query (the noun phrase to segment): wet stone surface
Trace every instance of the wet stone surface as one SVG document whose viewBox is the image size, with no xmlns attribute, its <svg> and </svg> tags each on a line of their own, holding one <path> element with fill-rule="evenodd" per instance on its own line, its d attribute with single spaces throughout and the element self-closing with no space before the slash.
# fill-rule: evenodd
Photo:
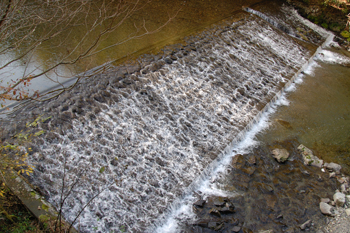
<svg viewBox="0 0 350 233">
<path fill-rule="evenodd" d="M 300 144 L 295 140 L 289 140 L 284 142 L 279 142 L 272 145 L 259 146 L 250 153 L 233 157 L 232 162 L 223 178 L 215 181 L 216 185 L 234 196 L 206 196 L 204 205 L 193 205 L 193 210 L 198 219 L 186 227 L 186 232 L 234 232 L 233 228 L 237 226 L 241 228 L 238 232 L 259 232 L 265 230 L 273 230 L 273 232 L 302 232 L 302 228 L 315 233 L 319 226 L 326 224 L 327 218 L 320 212 L 319 205 L 321 198 L 333 198 L 334 191 L 341 185 L 335 178 L 329 179 L 329 172 L 322 172 L 320 168 L 304 165 L 301 153 L 297 148 Z M 271 156 L 271 151 L 277 148 L 285 148 L 290 154 L 290 158 L 284 163 L 279 163 Z M 230 206 L 232 211 L 222 211 L 226 205 Z"/>
</svg>

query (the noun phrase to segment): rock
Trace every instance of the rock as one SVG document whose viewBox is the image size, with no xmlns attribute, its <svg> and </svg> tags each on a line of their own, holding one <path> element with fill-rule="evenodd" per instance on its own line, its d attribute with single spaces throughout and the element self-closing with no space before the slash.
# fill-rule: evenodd
<svg viewBox="0 0 350 233">
<path fill-rule="evenodd" d="M 310 174 L 308 171 L 304 170 L 303 169 L 302 173 L 307 176 L 311 175 Z"/>
<path fill-rule="evenodd" d="M 114 166 L 118 166 L 119 163 L 116 157 L 114 160 L 113 158 L 110 162 L 110 164 Z"/>
<path fill-rule="evenodd" d="M 341 186 L 341 188 L 340 188 L 342 193 L 346 193 L 347 191 L 348 186 L 347 183 L 343 183 Z"/>
<path fill-rule="evenodd" d="M 206 202 L 205 200 L 199 200 L 194 203 L 192 204 L 199 207 L 203 207 Z"/>
<path fill-rule="evenodd" d="M 274 231 L 272 230 L 262 230 L 257 233 L 274 233 Z"/>
<path fill-rule="evenodd" d="M 340 174 L 341 166 L 341 165 L 334 163 L 325 163 L 324 166 L 325 167 L 330 170 L 334 171 L 336 174 Z"/>
<path fill-rule="evenodd" d="M 107 102 L 106 101 L 106 99 L 100 94 L 96 94 L 98 93 L 94 94 L 91 96 L 91 97 L 97 101 L 103 103 Z"/>
<path fill-rule="evenodd" d="M 214 231 L 218 231 L 224 227 L 224 223 L 219 224 L 216 228 L 215 226 Z"/>
<path fill-rule="evenodd" d="M 350 208 L 349 208 L 345 210 L 348 217 L 349 215 L 350 217 Z"/>
<path fill-rule="evenodd" d="M 323 179 L 320 175 L 316 175 L 317 179 L 319 182 L 323 182 L 324 180 Z"/>
<path fill-rule="evenodd" d="M 247 163 L 250 165 L 256 165 L 256 157 L 253 155 L 248 155 L 247 158 Z"/>
<path fill-rule="evenodd" d="M 336 205 L 336 206 L 341 207 L 343 207 L 345 203 L 345 194 L 340 192 L 336 192 L 333 196 L 334 201 Z"/>
<path fill-rule="evenodd" d="M 322 202 L 319 203 L 321 204 L 319 204 L 321 212 L 326 215 L 333 216 L 334 216 L 334 208 L 330 205 L 326 203 Z"/>
<path fill-rule="evenodd" d="M 201 219 L 197 221 L 192 224 L 193 226 L 208 227 L 208 220 L 205 220 Z"/>
<path fill-rule="evenodd" d="M 301 225 L 300 224 L 300 228 L 301 230 L 305 230 L 305 229 L 310 227 L 311 225 L 311 220 L 307 220 L 306 222 Z"/>
<path fill-rule="evenodd" d="M 289 152 L 285 149 L 277 149 L 279 148 L 272 150 L 273 157 L 280 163 L 284 163 L 289 157 Z"/>
<path fill-rule="evenodd" d="M 345 176 L 341 177 L 337 179 L 339 183 L 344 184 L 345 183 L 349 183 L 349 177 L 343 177 Z"/>
<path fill-rule="evenodd" d="M 287 228 L 284 232 L 285 233 L 295 233 L 295 231 L 293 227 L 291 227 Z"/>
<path fill-rule="evenodd" d="M 220 213 L 217 209 L 213 208 L 209 211 L 209 214 L 216 216 L 221 218 L 221 214 Z"/>
<path fill-rule="evenodd" d="M 219 224 L 216 222 L 209 222 L 208 224 L 208 228 L 217 228 L 215 227 Z"/>
<path fill-rule="evenodd" d="M 70 112 L 67 111 L 63 112 L 62 112 L 59 117 L 60 117 L 61 120 L 63 120 L 67 121 L 72 119 L 73 117 L 74 119 L 74 115 Z"/>
<path fill-rule="evenodd" d="M 165 58 L 164 61 L 168 64 L 172 64 L 173 62 L 174 61 L 170 58 Z"/>
<path fill-rule="evenodd" d="M 304 164 L 307 165 L 315 166 L 321 168 L 323 164 L 323 160 L 320 159 L 316 156 L 314 156 L 312 151 L 308 148 L 301 144 L 301 145 L 298 146 L 298 150 L 301 151 L 302 157 L 303 155 Z"/>
<path fill-rule="evenodd" d="M 231 230 L 233 232 L 239 232 L 241 229 L 242 228 L 238 226 L 234 226 Z"/>
<path fill-rule="evenodd" d="M 252 176 L 256 170 L 256 167 L 252 166 L 249 167 L 240 169 L 242 170 L 241 171 L 248 175 L 248 176 Z"/>
<path fill-rule="evenodd" d="M 328 203 L 331 201 L 329 198 L 321 198 L 321 202 Z"/>
<path fill-rule="evenodd" d="M 276 119 L 276 121 L 287 129 L 291 129 L 289 130 L 293 129 L 293 128 L 289 122 L 287 121 L 282 120 L 280 119 Z"/>
<path fill-rule="evenodd" d="M 336 173 L 335 172 L 331 172 L 330 174 L 329 172 L 329 178 L 333 178 L 336 177 Z"/>
<path fill-rule="evenodd" d="M 347 202 L 350 202 L 350 195 L 346 195 L 346 198 Z"/>
<path fill-rule="evenodd" d="M 222 213 L 227 214 L 234 213 L 234 208 L 235 208 L 233 204 L 229 203 L 225 203 L 225 206 L 220 209 L 219 211 Z"/>
<path fill-rule="evenodd" d="M 226 199 L 222 197 L 214 197 L 213 204 L 216 206 L 224 206 L 226 202 Z"/>
</svg>

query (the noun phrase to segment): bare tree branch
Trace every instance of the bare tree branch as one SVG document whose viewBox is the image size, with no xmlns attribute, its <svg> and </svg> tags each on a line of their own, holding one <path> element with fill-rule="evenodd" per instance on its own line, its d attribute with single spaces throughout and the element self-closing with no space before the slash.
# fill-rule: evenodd
<svg viewBox="0 0 350 233">
<path fill-rule="evenodd" d="M 0 70 L 4 70 L 10 66 L 18 62 L 22 62 L 26 65 L 22 77 L 17 79 L 5 86 L 0 86 L 0 100 L 15 100 L 17 101 L 38 99 L 38 91 L 31 95 L 24 92 L 22 86 L 34 79 L 47 75 L 51 72 L 56 72 L 57 68 L 61 66 L 73 65 L 80 61 L 132 40 L 157 32 L 167 25 L 176 16 L 178 12 L 168 18 L 169 19 L 157 28 L 150 30 L 147 26 L 144 20 L 141 26 L 135 25 L 133 32 L 113 44 L 100 48 L 101 43 L 107 35 L 114 31 L 119 29 L 135 12 L 141 10 L 151 0 L 138 0 L 128 1 L 122 0 L 108 1 L 104 0 L 88 1 L 79 0 L 75 1 L 65 0 L 48 1 L 44 0 L 36 0 L 32 1 L 20 0 L 10 0 L 6 3 L 0 3 L 0 9 L 2 6 L 3 12 L 0 11 L 1 18 L 0 23 L 0 56 L 11 55 L 13 58 L 0 65 Z M 28 70 L 29 64 L 33 59 L 33 54 L 43 47 L 61 46 L 69 42 L 66 35 L 70 35 L 75 37 L 74 30 L 79 28 L 85 30 L 82 36 L 78 37 L 74 47 L 69 49 L 66 54 L 61 53 L 61 57 L 54 57 L 56 61 L 44 68 L 44 64 L 35 68 L 34 70 Z M 63 88 L 56 93 L 62 93 L 71 87 Z M 61 35 L 65 38 L 60 40 Z"/>
</svg>

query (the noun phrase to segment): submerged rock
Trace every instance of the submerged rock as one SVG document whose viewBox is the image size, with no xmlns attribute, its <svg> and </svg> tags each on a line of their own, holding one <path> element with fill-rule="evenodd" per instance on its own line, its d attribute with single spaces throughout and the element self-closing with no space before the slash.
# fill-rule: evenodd
<svg viewBox="0 0 350 233">
<path fill-rule="evenodd" d="M 276 119 L 276 123 L 277 122 L 283 126 L 284 127 L 288 129 L 292 130 L 293 128 L 289 122 L 279 119 Z"/>
<path fill-rule="evenodd" d="M 257 233 L 274 233 L 274 231 L 272 230 L 262 230 Z"/>
<path fill-rule="evenodd" d="M 215 206 L 217 206 L 221 207 L 225 205 L 226 201 L 226 199 L 222 197 L 214 197 L 214 198 L 213 202 Z"/>
<path fill-rule="evenodd" d="M 283 163 L 288 160 L 289 156 L 289 152 L 285 149 L 277 149 L 279 148 L 272 150 L 273 157 L 280 163 Z"/>
<path fill-rule="evenodd" d="M 301 144 L 300 146 L 299 144 L 298 150 L 301 151 L 302 157 L 303 155 L 303 160 L 305 165 L 315 166 L 321 168 L 323 164 L 323 160 L 319 159 L 317 156 L 313 155 L 313 153 L 310 149 L 305 146 Z"/>
<path fill-rule="evenodd" d="M 214 208 L 212 208 L 209 212 L 209 214 L 219 217 L 221 217 L 221 215 L 218 209 Z"/>
<path fill-rule="evenodd" d="M 300 224 L 300 228 L 301 230 L 305 230 L 305 229 L 310 227 L 311 225 L 311 220 L 307 220 L 306 222 L 301 225 Z"/>
<path fill-rule="evenodd" d="M 203 207 L 206 202 L 205 200 L 199 200 L 197 201 L 193 204 L 194 206 Z"/>
<path fill-rule="evenodd" d="M 235 226 L 231 229 L 233 233 L 234 232 L 240 232 L 241 228 L 242 227 L 236 226 Z"/>
<path fill-rule="evenodd" d="M 223 207 L 219 210 L 222 214 L 223 213 L 227 214 L 234 213 L 234 208 L 235 208 L 233 204 L 231 203 L 225 203 L 224 207 Z"/>
</svg>

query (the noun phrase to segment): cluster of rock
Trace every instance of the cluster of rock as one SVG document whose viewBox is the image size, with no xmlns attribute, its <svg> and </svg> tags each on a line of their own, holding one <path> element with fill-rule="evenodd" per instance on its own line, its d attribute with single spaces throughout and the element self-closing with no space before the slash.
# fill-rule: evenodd
<svg viewBox="0 0 350 233">
<path fill-rule="evenodd" d="M 329 216 L 335 216 L 337 212 L 335 207 L 347 208 L 346 213 L 350 216 L 350 207 L 350 195 L 345 195 L 350 193 L 349 182 L 349 177 L 341 173 L 341 165 L 332 162 L 330 163 L 324 163 L 324 161 L 315 156 L 311 150 L 305 146 L 301 144 L 298 148 L 301 154 L 303 159 L 304 165 L 313 166 L 320 168 L 322 172 L 329 172 L 329 178 L 335 178 L 340 184 L 340 190 L 336 190 L 332 200 L 329 198 L 321 198 L 319 206 L 322 213 Z M 289 152 L 285 149 L 273 149 L 272 152 L 273 157 L 280 163 L 287 161 L 289 157 Z M 309 220 L 300 226 L 301 229 L 306 229 L 309 224 L 310 224 L 310 220 Z"/>
<path fill-rule="evenodd" d="M 329 178 L 335 178 L 340 184 L 340 190 L 341 191 L 337 190 L 333 196 L 333 201 L 328 198 L 322 198 L 320 204 L 320 209 L 323 214 L 331 216 L 335 216 L 335 211 L 334 206 L 341 207 L 345 207 L 350 206 L 350 195 L 345 196 L 350 192 L 349 183 L 349 177 L 341 173 L 341 165 L 332 162 L 330 163 L 323 163 L 323 160 L 319 159 L 317 156 L 313 155 L 312 151 L 303 145 L 302 144 L 297 148 L 300 150 L 304 160 L 304 164 L 314 166 L 321 168 L 321 172 L 329 172 Z M 350 214 L 350 208 L 346 212 Z"/>
<path fill-rule="evenodd" d="M 338 213 L 335 207 L 344 207 L 348 205 L 350 195 L 346 196 L 349 190 L 349 178 L 341 174 L 341 166 L 334 163 L 325 163 L 312 153 L 310 149 L 294 141 L 281 143 L 272 146 L 273 149 L 262 147 L 256 148 L 254 152 L 244 155 L 237 155 L 233 157 L 225 178 L 216 178 L 215 183 L 229 193 L 234 193 L 234 196 L 214 196 L 201 194 L 198 200 L 193 205 L 193 211 L 197 217 L 196 221 L 188 224 L 187 229 L 202 232 L 270 232 L 297 232 L 307 230 L 316 232 L 318 228 L 323 227 L 328 222 L 324 215 L 333 216 Z M 342 188 L 333 195 L 333 193 L 340 185 Z M 268 156 L 269 152 L 276 162 Z"/>
<path fill-rule="evenodd" d="M 235 207 L 232 200 L 228 198 L 220 197 L 210 197 L 206 200 L 200 199 L 193 204 L 194 208 L 193 209 L 197 214 L 201 212 L 205 206 L 210 209 L 207 213 L 207 218 L 198 220 L 193 224 L 198 226 L 211 229 L 216 231 L 221 230 L 225 227 L 229 224 L 232 232 L 240 232 L 242 228 L 239 225 L 239 220 L 232 218 L 230 222 L 226 222 L 226 225 L 223 223 L 212 218 L 222 218 L 222 215 L 229 215 L 235 213 Z"/>
</svg>

